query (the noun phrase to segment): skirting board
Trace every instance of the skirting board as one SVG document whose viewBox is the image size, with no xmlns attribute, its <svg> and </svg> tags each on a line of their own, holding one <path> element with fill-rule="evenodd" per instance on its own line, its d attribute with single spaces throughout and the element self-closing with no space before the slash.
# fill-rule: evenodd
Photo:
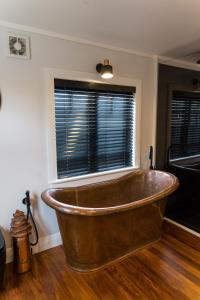
<svg viewBox="0 0 200 300">
<path fill-rule="evenodd" d="M 57 246 L 62 244 L 62 242 L 61 238 L 60 233 L 56 233 L 54 234 L 39 238 L 39 241 L 37 245 L 33 247 L 32 248 L 33 254 L 38 253 L 43 251 Z M 11 248 L 7 248 L 6 251 L 6 263 L 9 263 L 13 261 L 13 249 Z"/>
<path fill-rule="evenodd" d="M 169 234 L 182 242 L 199 251 L 200 251 L 200 234 L 170 219 L 166 218 L 164 218 L 163 229 L 165 235 L 165 233 Z"/>
</svg>

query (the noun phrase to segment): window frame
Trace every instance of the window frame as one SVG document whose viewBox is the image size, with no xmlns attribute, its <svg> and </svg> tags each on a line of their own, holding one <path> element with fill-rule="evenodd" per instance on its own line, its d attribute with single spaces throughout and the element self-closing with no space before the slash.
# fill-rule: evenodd
<svg viewBox="0 0 200 300">
<path fill-rule="evenodd" d="M 45 106 L 47 126 L 47 130 L 46 134 L 47 138 L 47 156 L 48 178 L 48 184 L 56 184 L 73 181 L 82 180 L 89 178 L 97 178 L 106 175 L 119 173 L 129 171 L 136 169 L 140 167 L 140 134 L 141 112 L 141 91 L 142 83 L 140 79 L 129 78 L 123 77 L 115 77 L 108 81 L 99 79 L 97 74 L 93 73 L 78 72 L 61 70 L 55 69 L 45 69 L 45 80 L 46 102 Z M 136 88 L 135 103 L 135 163 L 133 167 L 129 167 L 107 171 L 100 172 L 58 179 L 57 174 L 57 164 L 56 141 L 55 120 L 54 97 L 54 79 L 72 80 L 87 82 L 92 82 L 111 85 L 132 86 Z"/>
</svg>

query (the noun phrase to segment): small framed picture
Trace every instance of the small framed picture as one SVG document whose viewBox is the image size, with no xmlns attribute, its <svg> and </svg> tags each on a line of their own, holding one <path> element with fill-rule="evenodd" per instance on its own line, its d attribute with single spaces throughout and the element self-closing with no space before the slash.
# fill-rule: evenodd
<svg viewBox="0 0 200 300">
<path fill-rule="evenodd" d="M 30 59 L 30 44 L 29 37 L 27 36 L 17 34 L 13 33 L 7 33 L 7 56 L 10 57 L 21 58 L 26 59 Z"/>
</svg>

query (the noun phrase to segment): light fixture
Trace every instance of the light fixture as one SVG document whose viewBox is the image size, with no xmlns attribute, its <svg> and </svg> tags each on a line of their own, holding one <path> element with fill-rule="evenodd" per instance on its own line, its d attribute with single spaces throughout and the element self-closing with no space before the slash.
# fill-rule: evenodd
<svg viewBox="0 0 200 300">
<path fill-rule="evenodd" d="M 100 63 L 96 65 L 96 70 L 99 74 L 100 72 L 101 77 L 105 79 L 109 79 L 113 77 L 113 69 L 111 65 L 110 66 L 109 61 L 108 59 L 104 59 L 104 63 L 102 63 L 104 64 Z"/>
</svg>

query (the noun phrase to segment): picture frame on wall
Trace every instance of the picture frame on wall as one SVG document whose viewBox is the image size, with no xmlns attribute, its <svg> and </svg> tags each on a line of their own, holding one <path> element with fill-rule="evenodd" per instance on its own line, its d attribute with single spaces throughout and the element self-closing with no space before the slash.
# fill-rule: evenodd
<svg viewBox="0 0 200 300">
<path fill-rule="evenodd" d="M 6 53 L 8 57 L 19 58 L 26 59 L 30 59 L 30 39 L 29 37 L 25 35 L 21 35 L 16 33 L 7 33 L 7 43 L 6 41 L 7 47 L 7 53 Z"/>
</svg>

